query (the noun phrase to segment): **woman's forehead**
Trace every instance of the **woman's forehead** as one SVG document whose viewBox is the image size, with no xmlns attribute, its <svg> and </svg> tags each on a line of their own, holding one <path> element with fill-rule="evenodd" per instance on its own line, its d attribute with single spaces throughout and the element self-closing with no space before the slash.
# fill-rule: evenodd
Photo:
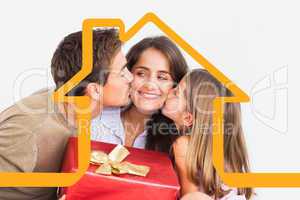
<svg viewBox="0 0 300 200">
<path fill-rule="evenodd" d="M 142 52 L 135 66 L 136 67 L 142 66 L 150 71 L 154 71 L 169 72 L 170 70 L 169 63 L 167 58 L 163 53 L 158 50 L 151 48 L 149 48 Z"/>
</svg>

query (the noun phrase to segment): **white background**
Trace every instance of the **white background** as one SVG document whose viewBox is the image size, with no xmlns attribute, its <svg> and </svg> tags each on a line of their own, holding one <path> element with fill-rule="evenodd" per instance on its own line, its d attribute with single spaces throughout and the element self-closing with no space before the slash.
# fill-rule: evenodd
<svg viewBox="0 0 300 200">
<path fill-rule="evenodd" d="M 60 40 L 69 33 L 80 30 L 82 22 L 85 18 L 122 18 L 127 28 L 131 26 L 147 12 L 154 12 L 184 39 L 252 97 L 252 103 L 243 104 L 243 117 L 244 127 L 253 172 L 300 172 L 300 159 L 297 153 L 300 139 L 298 131 L 297 115 L 300 110 L 298 105 L 299 101 L 298 74 L 300 65 L 299 60 L 300 32 L 299 21 L 300 17 L 299 6 L 296 1 L 264 1 L 260 0 L 244 1 L 183 1 L 179 2 L 171 1 L 110 1 L 87 1 L 80 3 L 73 1 L 8 1 L 0 3 L 0 22 L 1 26 L 0 49 L 0 100 L 0 112 L 19 99 L 39 89 L 53 84 L 49 71 L 51 57 Z M 262 188 L 256 190 L 257 195 L 256 199 L 278 200 L 285 199 L 300 199 L 300 189 L 294 188 Z M 161 34 L 154 26 L 148 25 L 125 46 L 125 50 L 145 36 Z M 191 58 L 187 57 L 190 66 L 195 67 L 199 66 Z M 37 74 L 28 77 L 32 73 Z"/>
</svg>

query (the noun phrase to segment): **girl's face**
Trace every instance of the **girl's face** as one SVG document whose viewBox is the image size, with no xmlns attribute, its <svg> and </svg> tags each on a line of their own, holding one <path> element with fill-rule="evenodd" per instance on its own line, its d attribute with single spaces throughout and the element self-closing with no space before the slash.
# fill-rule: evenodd
<svg viewBox="0 0 300 200">
<path fill-rule="evenodd" d="M 132 67 L 133 80 L 131 84 L 131 98 L 134 104 L 138 110 L 146 114 L 151 114 L 162 108 L 166 99 L 168 95 L 169 90 L 173 87 L 173 80 L 170 73 L 170 67 L 167 59 L 164 54 L 157 50 L 152 48 L 148 48 L 141 55 L 137 63 Z"/>
<path fill-rule="evenodd" d="M 192 114 L 187 111 L 186 88 L 187 89 L 185 78 L 183 78 L 180 82 L 177 87 L 171 90 L 170 91 L 164 106 L 162 110 L 162 113 L 169 118 L 173 120 L 177 127 L 178 128 L 184 127 L 188 127 L 192 125 Z"/>
</svg>

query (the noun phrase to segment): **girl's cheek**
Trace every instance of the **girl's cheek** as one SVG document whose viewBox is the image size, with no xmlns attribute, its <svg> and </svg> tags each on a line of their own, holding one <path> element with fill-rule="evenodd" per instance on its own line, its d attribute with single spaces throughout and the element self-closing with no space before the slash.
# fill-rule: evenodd
<svg viewBox="0 0 300 200">
<path fill-rule="evenodd" d="M 170 107 L 172 110 L 171 111 L 175 113 L 173 114 L 177 113 L 179 107 L 177 106 L 179 106 L 178 103 L 179 103 L 177 99 L 172 99 L 174 100 L 170 100 Z"/>
<path fill-rule="evenodd" d="M 181 113 L 183 109 L 182 110 L 182 106 L 180 100 L 178 98 L 174 99 L 174 101 L 172 102 L 172 106 L 174 110 L 172 111 L 175 113 Z"/>
</svg>

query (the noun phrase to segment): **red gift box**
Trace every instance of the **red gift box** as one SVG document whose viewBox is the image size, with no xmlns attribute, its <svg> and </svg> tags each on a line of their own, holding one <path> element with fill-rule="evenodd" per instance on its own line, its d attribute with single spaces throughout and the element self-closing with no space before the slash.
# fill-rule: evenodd
<svg viewBox="0 0 300 200">
<path fill-rule="evenodd" d="M 66 194 L 67 200 L 103 200 L 107 199 L 112 200 L 121 200 L 125 199 L 132 200 L 175 200 L 178 196 L 180 187 L 178 181 L 177 176 L 174 170 L 171 162 L 167 154 L 158 152 L 126 147 L 129 150 L 130 154 L 125 160 L 134 164 L 141 165 L 145 165 L 151 168 L 146 177 L 132 175 L 128 174 L 118 175 L 103 175 L 94 173 L 99 166 L 91 164 L 83 177 L 78 182 L 71 186 L 66 188 L 62 188 L 62 192 Z M 62 172 L 76 172 L 78 164 L 77 159 L 78 158 L 77 151 L 77 138 L 71 137 L 69 140 L 62 169 Z M 92 141 L 91 146 L 92 150 L 100 150 L 108 154 L 111 152 L 116 145 Z"/>
</svg>

